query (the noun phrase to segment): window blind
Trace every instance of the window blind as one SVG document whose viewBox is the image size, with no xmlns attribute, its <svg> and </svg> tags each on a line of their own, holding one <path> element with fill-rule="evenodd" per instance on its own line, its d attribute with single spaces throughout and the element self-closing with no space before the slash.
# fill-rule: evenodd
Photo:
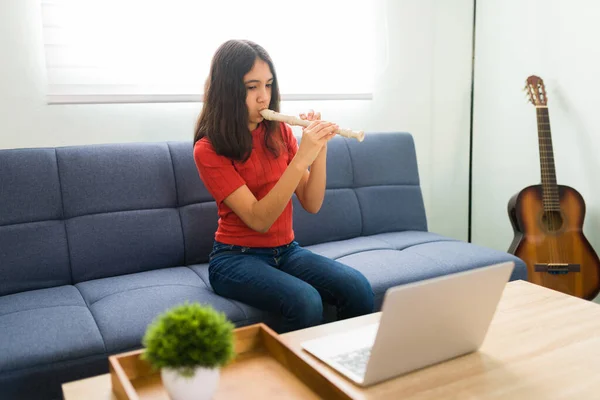
<svg viewBox="0 0 600 400">
<path fill-rule="evenodd" d="M 202 92 L 212 56 L 220 44 L 229 39 L 247 39 L 255 41 L 266 49 L 273 59 L 278 77 L 283 100 L 371 99 L 375 72 L 376 44 L 386 39 L 380 35 L 383 15 L 381 1 L 357 0 L 305 0 L 298 2 L 267 0 L 258 1 L 226 0 L 214 1 L 180 0 L 41 0 L 43 35 L 47 76 L 47 98 L 49 103 L 92 103 L 202 101 Z"/>
</svg>

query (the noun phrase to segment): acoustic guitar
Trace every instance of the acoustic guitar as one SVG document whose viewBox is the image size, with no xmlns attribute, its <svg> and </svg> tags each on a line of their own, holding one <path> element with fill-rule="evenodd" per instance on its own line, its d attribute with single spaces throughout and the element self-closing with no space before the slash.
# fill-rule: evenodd
<svg viewBox="0 0 600 400">
<path fill-rule="evenodd" d="M 537 76 L 529 76 L 526 82 L 526 88 L 530 102 L 534 105 L 536 110 L 541 172 L 541 184 L 526 187 L 511 198 L 508 204 L 508 213 L 514 233 L 514 237 L 508 252 L 522 259 L 527 265 L 528 281 L 545 287 L 588 300 L 595 298 L 600 290 L 600 260 L 582 231 L 586 209 L 583 197 L 572 187 L 557 184 L 555 169 L 546 92 L 543 80 Z"/>
</svg>

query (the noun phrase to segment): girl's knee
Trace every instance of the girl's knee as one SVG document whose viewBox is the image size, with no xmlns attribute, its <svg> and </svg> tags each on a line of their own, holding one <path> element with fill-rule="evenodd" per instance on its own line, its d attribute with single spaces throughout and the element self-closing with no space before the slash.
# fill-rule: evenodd
<svg viewBox="0 0 600 400">
<path fill-rule="evenodd" d="M 291 294 L 284 307 L 283 313 L 290 330 L 296 330 L 318 325 L 322 322 L 323 316 L 323 306 L 322 299 L 318 291 L 310 286 L 292 295 Z"/>
<path fill-rule="evenodd" d="M 374 311 L 374 293 L 371 284 L 363 274 L 358 271 L 354 272 L 354 280 L 352 297 L 353 301 L 352 301 L 355 314 L 360 315 L 370 313 Z"/>
</svg>

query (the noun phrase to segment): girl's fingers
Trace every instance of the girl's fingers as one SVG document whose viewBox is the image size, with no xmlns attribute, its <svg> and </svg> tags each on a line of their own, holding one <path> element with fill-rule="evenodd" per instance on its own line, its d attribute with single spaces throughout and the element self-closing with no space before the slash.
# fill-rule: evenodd
<svg viewBox="0 0 600 400">
<path fill-rule="evenodd" d="M 306 127 L 304 131 L 310 136 L 314 137 L 315 140 L 319 140 L 327 136 L 331 135 L 335 135 L 335 132 L 339 129 L 338 125 L 327 121 L 313 120 L 308 127 Z"/>
<path fill-rule="evenodd" d="M 318 136 L 319 139 L 323 138 L 328 136 L 335 135 L 335 133 L 338 128 L 338 126 L 334 124 L 331 124 L 327 126 L 322 128 L 319 133 Z"/>
</svg>

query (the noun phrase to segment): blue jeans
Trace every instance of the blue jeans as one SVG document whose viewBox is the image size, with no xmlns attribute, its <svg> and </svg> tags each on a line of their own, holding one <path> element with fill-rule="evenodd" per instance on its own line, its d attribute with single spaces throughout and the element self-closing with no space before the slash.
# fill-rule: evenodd
<svg viewBox="0 0 600 400">
<path fill-rule="evenodd" d="M 300 246 L 294 241 L 286 245 L 272 248 L 253 248 L 225 244 L 215 241 L 210 257 L 209 268 L 209 279 L 214 291 L 221 296 L 240 301 L 257 308 L 283 316 L 283 326 L 271 328 L 281 333 L 321 324 L 323 319 L 323 301 L 336 307 L 338 320 L 373 313 L 374 295 L 369 282 L 359 271 L 334 260 L 314 253 Z"/>
</svg>

